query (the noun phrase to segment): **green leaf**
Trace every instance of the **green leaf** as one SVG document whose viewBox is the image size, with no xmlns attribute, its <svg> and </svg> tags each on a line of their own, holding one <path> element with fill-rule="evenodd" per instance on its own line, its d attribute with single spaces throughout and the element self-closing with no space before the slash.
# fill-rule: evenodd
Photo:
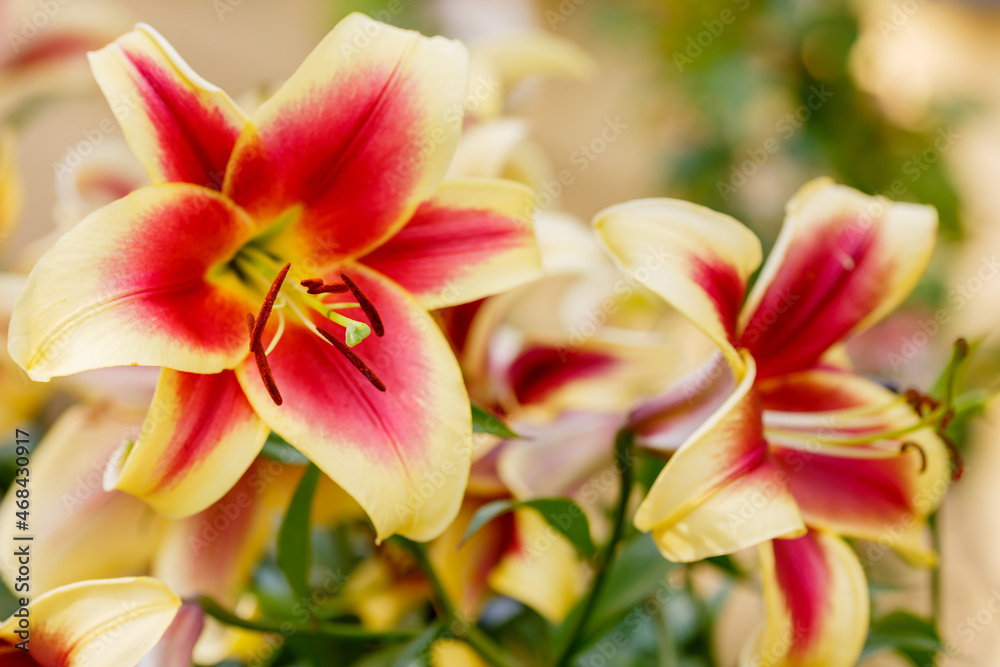
<svg viewBox="0 0 1000 667">
<path fill-rule="evenodd" d="M 480 508 L 470 522 L 459 544 L 461 546 L 485 525 L 490 521 L 501 515 L 519 508 L 529 508 L 536 511 L 557 531 L 567 538 L 583 559 L 589 559 L 594 556 L 596 549 L 591 537 L 588 520 L 582 509 L 572 500 L 565 498 L 541 498 L 523 501 L 501 500 L 492 502 Z"/>
<path fill-rule="evenodd" d="M 495 435 L 507 439 L 515 439 L 521 437 L 514 432 L 498 417 L 474 403 L 471 405 L 473 433 L 485 433 Z"/>
<path fill-rule="evenodd" d="M 705 561 L 711 564 L 733 578 L 740 579 L 747 577 L 730 555 L 726 555 L 705 558 Z"/>
<path fill-rule="evenodd" d="M 941 640 L 932 621 L 901 611 L 896 611 L 872 623 L 866 643 L 863 656 L 866 657 L 880 650 L 912 651 L 918 654 L 928 652 L 935 653 L 942 650 Z"/>
<path fill-rule="evenodd" d="M 937 662 L 936 659 L 939 652 L 921 649 L 899 648 L 897 652 L 904 657 L 916 667 L 936 667 Z"/>
<path fill-rule="evenodd" d="M 310 526 L 312 502 L 320 476 L 320 469 L 310 463 L 293 496 L 280 527 L 277 544 L 277 563 L 295 594 L 304 599 L 308 593 L 308 577 L 311 559 L 311 530 Z"/>
<path fill-rule="evenodd" d="M 309 459 L 295 448 L 275 433 L 271 433 L 265 443 L 261 452 L 262 455 L 280 462 L 287 465 L 305 465 L 310 463 Z"/>
</svg>

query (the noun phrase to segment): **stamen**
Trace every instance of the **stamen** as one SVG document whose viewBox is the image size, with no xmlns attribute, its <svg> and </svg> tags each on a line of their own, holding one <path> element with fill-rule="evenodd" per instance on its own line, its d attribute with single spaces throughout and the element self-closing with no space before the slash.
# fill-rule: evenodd
<svg viewBox="0 0 1000 667">
<path fill-rule="evenodd" d="M 250 347 L 251 351 L 254 355 L 258 371 L 267 390 L 274 403 L 279 406 L 282 405 L 283 401 L 270 368 L 260 340 L 253 338 L 253 333 L 255 329 L 255 323 L 254 316 L 248 312 L 247 317 L 248 329 L 251 336 Z"/>
<path fill-rule="evenodd" d="M 915 450 L 920 454 L 921 462 L 920 473 L 925 472 L 927 467 L 927 460 L 926 453 L 923 448 L 917 442 L 907 440 L 900 445 L 900 454 L 904 454 L 911 450 Z"/>
<path fill-rule="evenodd" d="M 281 286 L 290 268 L 290 262 L 281 269 L 272 283 L 261 307 L 252 336 L 253 339 L 259 343 L 265 326 L 279 292 Z"/>
<path fill-rule="evenodd" d="M 355 283 L 345 273 L 341 271 L 340 276 L 347 288 L 352 292 L 368 319 L 373 331 L 378 337 L 382 337 L 385 332 L 382 320 L 374 305 Z"/>
<path fill-rule="evenodd" d="M 256 319 L 248 312 L 247 319 L 250 341 L 250 350 L 254 355 L 259 374 L 273 402 L 280 406 L 283 401 L 268 363 L 266 354 L 263 348 L 262 341 L 263 332 L 283 282 L 290 268 L 290 262 L 280 270 L 270 287 Z M 273 343 L 268 350 L 273 349 Z"/>
<path fill-rule="evenodd" d="M 349 289 L 348 285 L 340 284 L 324 284 L 321 279 L 313 278 L 300 281 L 301 285 L 307 288 L 307 294 L 340 293 L 346 293 Z"/>
<path fill-rule="evenodd" d="M 952 471 L 952 481 L 956 482 L 960 480 L 964 473 L 964 461 L 962 456 L 954 442 L 942 433 L 939 432 L 938 435 L 945 444 L 949 452 Z"/>
<path fill-rule="evenodd" d="M 316 330 L 320 335 L 333 345 L 357 368 L 374 387 L 380 391 L 385 392 L 387 387 L 384 384 L 368 366 L 344 343 L 331 333 L 317 326 Z"/>
<path fill-rule="evenodd" d="M 916 389 L 910 388 L 905 391 L 903 395 L 905 399 L 919 416 L 923 417 L 930 412 L 936 410 L 940 407 L 941 403 L 932 397 L 922 393 Z"/>
</svg>

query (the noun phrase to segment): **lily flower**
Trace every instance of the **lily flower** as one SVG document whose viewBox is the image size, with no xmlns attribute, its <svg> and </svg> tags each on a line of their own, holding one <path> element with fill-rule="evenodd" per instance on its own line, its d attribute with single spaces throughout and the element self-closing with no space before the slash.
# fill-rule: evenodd
<svg viewBox="0 0 1000 667">
<path fill-rule="evenodd" d="M 470 43 L 470 67 L 472 84 L 465 104 L 470 116 L 478 121 L 485 121 L 502 115 L 511 93 L 527 80 L 538 77 L 556 77 L 583 81 L 591 78 L 597 68 L 596 62 L 591 55 L 571 41 L 543 30 L 533 29 L 522 29 L 517 31 L 488 36 Z"/>
<path fill-rule="evenodd" d="M 86 581 L 57 588 L 33 599 L 26 607 L 27 617 L 15 613 L 0 625 L 0 663 L 14 667 L 79 667 L 96 664 L 129 666 L 137 664 L 152 651 L 174 620 L 182 601 L 162 583 L 151 577 L 130 578 Z"/>
<path fill-rule="evenodd" d="M 62 237 L 34 268 L 11 321 L 10 354 L 36 381 L 111 365 L 164 366 L 150 412 L 136 442 L 123 448 L 109 475 L 109 485 L 141 497 L 165 516 L 188 516 L 214 503 L 246 472 L 272 429 L 304 453 L 363 506 L 381 539 L 396 533 L 422 541 L 441 533 L 458 511 L 470 461 L 471 423 L 466 392 L 457 362 L 426 309 L 482 298 L 533 277 L 539 266 L 531 228 L 532 193 L 522 185 L 496 180 L 441 181 L 459 136 L 468 77 L 467 53 L 459 43 L 397 29 L 354 14 L 339 23 L 273 97 L 248 119 L 224 92 L 196 75 L 158 33 L 143 25 L 90 57 L 95 74 L 108 100 L 133 99 L 137 107 L 120 120 L 126 137 L 153 182 L 92 214 Z"/>
<path fill-rule="evenodd" d="M 935 556 L 921 544 L 926 517 L 940 504 L 951 475 L 948 447 L 932 430 L 944 408 L 918 413 L 903 397 L 845 368 L 837 344 L 882 319 L 904 300 L 921 276 L 933 251 L 938 216 L 932 207 L 883 201 L 822 179 L 807 184 L 789 203 L 784 227 L 745 304 L 747 282 L 762 260 L 759 240 L 733 218 L 688 203 L 664 199 L 639 200 L 612 207 L 594 217 L 598 236 L 618 265 L 681 312 L 714 341 L 728 365 L 714 360 L 688 382 L 633 413 L 632 426 L 641 441 L 676 440 L 679 430 L 685 437 L 634 516 L 635 527 L 651 533 L 665 558 L 688 562 L 761 544 L 768 624 L 751 653 L 762 665 L 853 665 L 859 655 L 867 629 L 868 597 L 858 556 L 837 536 L 873 541 L 879 549 L 892 548 L 914 563 L 932 565 Z M 659 248 L 671 258 L 659 270 L 644 270 L 644 259 Z M 692 430 L 687 411 L 707 411 L 709 418 Z"/>
<path fill-rule="evenodd" d="M 51 426 L 32 456 L 33 571 L 31 585 L 34 596 L 78 581 L 150 574 L 187 600 L 205 594 L 227 608 L 239 611 L 254 599 L 247 595 L 255 568 L 274 540 L 281 520 L 306 466 L 285 464 L 260 456 L 226 495 L 204 511 L 186 518 L 170 520 L 154 514 L 143 501 L 118 490 L 105 491 L 102 486 L 103 471 L 122 439 L 140 431 L 144 412 L 139 407 L 108 401 L 92 404 L 78 404 L 66 410 Z M 199 663 L 212 664 L 233 656 L 260 635 L 206 619 L 195 656 Z M 13 591 L 18 574 L 17 549 L 19 531 L 15 530 L 16 496 L 8 493 L 0 504 L 0 518 L 9 519 L 0 525 L 0 575 Z M 313 505 L 316 523 L 327 525 L 348 516 L 360 520 L 362 510 L 326 477 L 322 477 Z"/>
</svg>

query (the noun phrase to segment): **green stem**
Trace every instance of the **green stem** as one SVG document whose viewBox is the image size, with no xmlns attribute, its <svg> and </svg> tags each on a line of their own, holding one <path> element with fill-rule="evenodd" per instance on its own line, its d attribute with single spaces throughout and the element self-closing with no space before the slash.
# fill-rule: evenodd
<svg viewBox="0 0 1000 667">
<path fill-rule="evenodd" d="M 440 613 L 457 638 L 468 644 L 487 662 L 494 667 L 512 667 L 515 663 L 495 641 L 479 629 L 477 625 L 468 621 L 455 606 L 446 591 L 427 555 L 423 545 L 399 536 L 395 536 L 390 539 L 406 549 L 415 559 L 431 585 L 435 601 Z"/>
<path fill-rule="evenodd" d="M 576 616 L 563 644 L 563 648 L 554 664 L 558 667 L 566 667 L 577 650 L 584 631 L 601 593 L 611 561 L 624 534 L 627 508 L 633 479 L 633 465 L 631 457 L 634 434 L 624 428 L 615 437 L 615 455 L 621 471 L 619 496 L 613 521 L 612 535 L 595 562 L 595 576 L 593 584 L 583 604 L 580 612 Z"/>
<path fill-rule="evenodd" d="M 227 625 L 255 631 L 287 635 L 300 633 L 315 636 L 321 636 L 347 640 L 373 642 L 388 642 L 408 640 L 418 636 L 415 631 L 398 631 L 376 632 L 368 631 L 358 625 L 323 622 L 308 625 L 284 620 L 251 620 L 242 618 L 227 610 L 209 596 L 199 596 L 196 601 L 208 615 Z"/>
</svg>

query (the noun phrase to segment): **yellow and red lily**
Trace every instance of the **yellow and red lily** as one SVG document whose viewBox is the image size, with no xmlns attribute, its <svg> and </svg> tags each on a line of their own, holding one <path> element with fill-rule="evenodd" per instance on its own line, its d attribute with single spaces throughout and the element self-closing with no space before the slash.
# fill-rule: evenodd
<svg viewBox="0 0 1000 667">
<path fill-rule="evenodd" d="M 639 200 L 610 208 L 596 215 L 594 224 L 601 241 L 620 267 L 673 305 L 716 343 L 728 365 L 716 360 L 682 386 L 635 412 L 631 423 L 641 441 L 662 445 L 685 437 L 634 516 L 635 526 L 652 534 L 663 555 L 672 560 L 693 561 L 761 543 L 768 624 L 748 656 L 763 665 L 853 665 L 861 651 L 867 629 L 868 596 L 860 561 L 839 535 L 873 541 L 917 563 L 933 564 L 933 555 L 921 542 L 925 519 L 939 504 L 950 480 L 949 452 L 931 426 L 938 412 L 922 417 L 899 395 L 843 367 L 837 344 L 885 317 L 908 295 L 925 269 L 933 250 L 938 217 L 932 207 L 886 202 L 822 179 L 807 184 L 789 203 L 783 231 L 744 305 L 748 279 L 761 262 L 760 243 L 750 231 L 730 217 L 688 203 L 663 199 Z M 645 269 L 646 256 L 659 247 L 672 258 L 659 271 Z M 688 417 L 692 409 L 711 415 L 694 426 Z"/>
<path fill-rule="evenodd" d="M 121 441 L 140 431 L 144 412 L 137 407 L 106 401 L 94 404 L 78 404 L 65 411 L 48 430 L 32 456 L 32 596 L 77 582 L 150 573 L 183 598 L 207 595 L 228 609 L 241 610 L 254 601 L 247 593 L 254 569 L 273 541 L 281 519 L 306 466 L 285 464 L 260 456 L 226 495 L 201 513 L 173 521 L 153 514 L 143 501 L 120 491 L 102 489 L 103 470 Z M 214 663 L 231 656 L 260 635 L 220 625 L 209 618 L 195 656 L 199 662 Z M 15 525 L 16 496 L 9 493 L 0 504 L 0 517 L 10 518 L 0 526 L 0 576 L 13 590 L 18 574 L 17 548 L 20 543 Z M 323 476 L 314 503 L 314 518 L 320 525 L 363 516 L 359 507 L 338 488 Z"/>
<path fill-rule="evenodd" d="M 17 612 L 0 625 L 0 662 L 11 667 L 82 667 L 86 665 L 136 665 L 153 650 L 170 627 L 182 606 L 179 598 L 159 581 L 146 577 L 86 581 L 57 588 L 33 599 L 21 612 Z M 163 646 L 164 651 L 176 651 L 178 647 Z"/>
<path fill-rule="evenodd" d="M 36 381 L 108 365 L 164 366 L 149 415 L 135 444 L 124 448 L 110 477 L 113 486 L 141 497 L 165 515 L 184 516 L 203 510 L 233 486 L 255 457 L 272 429 L 305 453 L 362 505 L 382 538 L 395 533 L 423 541 L 441 532 L 458 512 L 470 462 L 471 428 L 467 397 L 458 365 L 426 309 L 472 300 L 516 285 L 537 273 L 538 260 L 531 229 L 532 193 L 521 185 L 497 180 L 441 181 L 460 133 L 469 70 L 465 49 L 453 41 L 424 37 L 353 15 L 339 23 L 276 94 L 249 118 L 220 90 L 197 76 L 156 32 L 144 25 L 90 56 L 95 75 L 110 101 L 126 95 L 141 102 L 121 120 L 126 137 L 153 182 L 89 216 L 64 236 L 38 263 L 14 311 L 9 348 L 14 358 Z M 350 308 L 364 313 L 357 320 L 342 313 Z"/>
</svg>

